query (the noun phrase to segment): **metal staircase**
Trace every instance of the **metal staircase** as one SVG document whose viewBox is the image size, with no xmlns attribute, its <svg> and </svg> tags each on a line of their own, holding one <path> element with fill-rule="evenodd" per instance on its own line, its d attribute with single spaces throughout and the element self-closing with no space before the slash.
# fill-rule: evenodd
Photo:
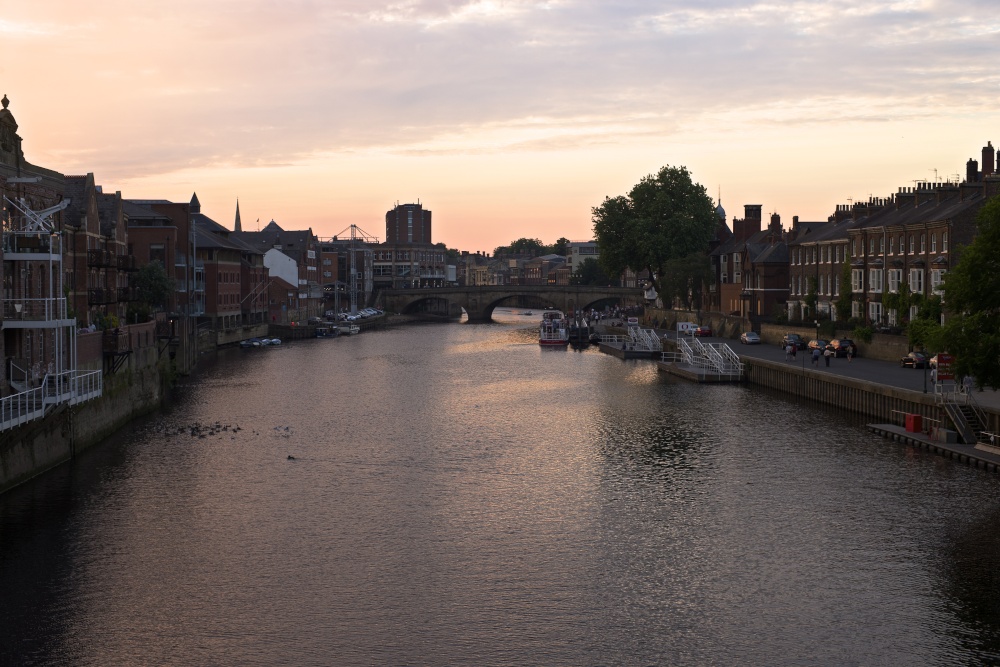
<svg viewBox="0 0 1000 667">
<path fill-rule="evenodd" d="M 935 390 L 935 398 L 941 405 L 966 444 L 976 444 L 980 442 L 988 442 L 988 437 L 984 435 L 987 422 L 985 414 L 971 393 L 965 391 L 959 386 L 949 392 L 946 385 L 936 385 Z"/>
<path fill-rule="evenodd" d="M 678 337 L 677 342 L 679 352 L 683 363 L 702 369 L 706 372 L 732 378 L 742 377 L 744 367 L 737 354 L 726 343 L 715 343 L 707 344 L 696 338 Z"/>
</svg>

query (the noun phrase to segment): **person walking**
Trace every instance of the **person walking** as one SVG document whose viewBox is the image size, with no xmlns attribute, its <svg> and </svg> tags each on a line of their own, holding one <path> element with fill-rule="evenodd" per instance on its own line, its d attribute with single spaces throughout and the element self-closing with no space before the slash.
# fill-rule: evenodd
<svg viewBox="0 0 1000 667">
<path fill-rule="evenodd" d="M 794 346 L 790 343 L 786 344 L 785 351 L 786 357 L 786 361 L 791 361 L 794 357 Z"/>
<path fill-rule="evenodd" d="M 820 351 L 818 348 L 814 348 L 813 350 L 811 363 L 816 366 L 818 366 L 820 355 Z"/>
<path fill-rule="evenodd" d="M 854 355 L 855 349 L 853 342 L 848 345 L 846 354 L 848 363 L 849 361 L 850 363 Z"/>
<path fill-rule="evenodd" d="M 831 348 L 827 347 L 823 354 L 825 359 L 825 363 L 826 367 L 830 367 L 831 358 L 835 353 Z"/>
</svg>

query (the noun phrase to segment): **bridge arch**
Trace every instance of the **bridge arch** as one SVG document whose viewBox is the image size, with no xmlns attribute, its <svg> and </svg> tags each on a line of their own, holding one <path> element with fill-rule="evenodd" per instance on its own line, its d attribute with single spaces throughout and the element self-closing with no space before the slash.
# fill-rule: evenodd
<svg viewBox="0 0 1000 667">
<path fill-rule="evenodd" d="M 598 287 L 587 286 L 508 285 L 493 286 L 422 288 L 383 290 L 381 296 L 385 309 L 390 312 L 417 314 L 426 311 L 458 320 L 464 308 L 470 322 L 490 322 L 493 310 L 510 299 L 519 297 L 540 300 L 559 310 L 566 312 L 590 307 L 603 302 L 616 301 L 624 305 L 635 305 L 645 303 L 641 288 Z"/>
</svg>

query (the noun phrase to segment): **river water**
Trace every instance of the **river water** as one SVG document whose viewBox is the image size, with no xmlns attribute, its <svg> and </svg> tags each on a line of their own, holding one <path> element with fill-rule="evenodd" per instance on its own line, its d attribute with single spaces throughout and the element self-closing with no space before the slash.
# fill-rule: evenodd
<svg viewBox="0 0 1000 667">
<path fill-rule="evenodd" d="M 651 362 L 618 360 L 595 351 L 541 350 L 531 317 L 499 310 L 494 325 L 416 325 L 333 340 L 298 341 L 275 349 L 229 350 L 188 381 L 174 405 L 44 477 L 0 497 L 0 665 L 944 665 L 984 663 L 1000 658 L 1000 502 L 997 477 L 874 437 L 857 419 L 750 387 L 695 385 L 666 379 Z"/>
</svg>

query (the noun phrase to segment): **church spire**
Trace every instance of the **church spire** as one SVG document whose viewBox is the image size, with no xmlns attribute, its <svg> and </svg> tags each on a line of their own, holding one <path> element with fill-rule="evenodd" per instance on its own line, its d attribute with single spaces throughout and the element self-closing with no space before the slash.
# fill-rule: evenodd
<svg viewBox="0 0 1000 667">
<path fill-rule="evenodd" d="M 238 198 L 237 200 L 236 207 L 235 221 L 235 225 L 234 232 L 242 232 L 241 222 Z"/>
</svg>

